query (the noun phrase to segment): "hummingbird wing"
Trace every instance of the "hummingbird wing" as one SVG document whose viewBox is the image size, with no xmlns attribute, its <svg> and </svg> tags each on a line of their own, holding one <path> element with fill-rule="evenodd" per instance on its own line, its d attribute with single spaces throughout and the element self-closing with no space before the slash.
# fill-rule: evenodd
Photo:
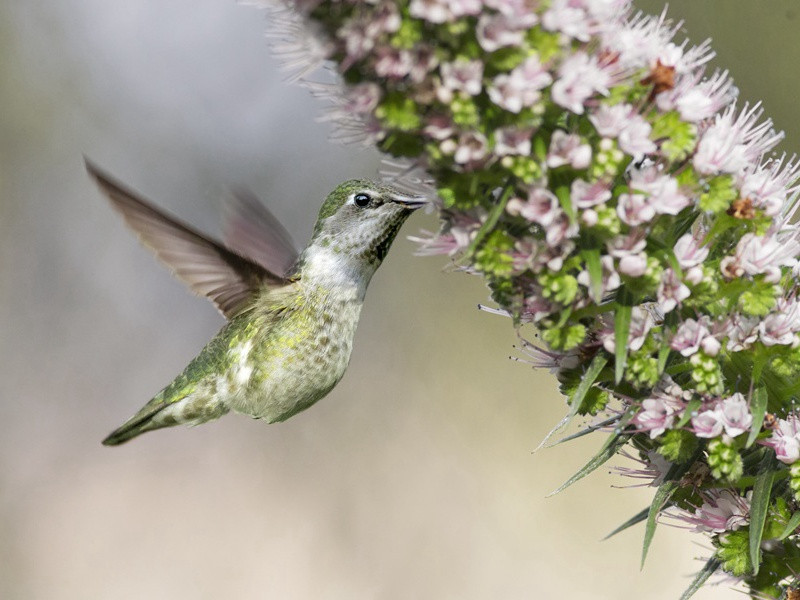
<svg viewBox="0 0 800 600">
<path fill-rule="evenodd" d="M 298 252 L 288 232 L 279 221 L 251 191 L 245 188 L 234 188 L 227 197 L 224 207 L 223 239 L 227 247 L 239 254 L 249 258 L 272 272 L 285 276 L 297 261 Z"/>
<path fill-rule="evenodd" d="M 208 297 L 226 318 L 233 316 L 246 305 L 254 293 L 266 283 L 278 286 L 287 283 L 285 278 L 223 246 L 162 211 L 113 179 L 86 159 L 86 169 L 118 212 L 144 245 L 153 251 L 164 264 L 195 293 Z"/>
</svg>

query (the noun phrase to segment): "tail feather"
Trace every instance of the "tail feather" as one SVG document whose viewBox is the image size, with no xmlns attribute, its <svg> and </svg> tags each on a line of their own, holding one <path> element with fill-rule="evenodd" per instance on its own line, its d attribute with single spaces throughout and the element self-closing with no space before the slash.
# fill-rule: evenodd
<svg viewBox="0 0 800 600">
<path fill-rule="evenodd" d="M 141 411 L 122 425 L 109 434 L 106 438 L 102 440 L 102 444 L 106 446 L 115 446 L 120 445 L 146 432 L 179 424 L 178 420 L 172 419 L 157 419 L 153 418 L 160 412 L 163 406 L 146 412 Z"/>
</svg>

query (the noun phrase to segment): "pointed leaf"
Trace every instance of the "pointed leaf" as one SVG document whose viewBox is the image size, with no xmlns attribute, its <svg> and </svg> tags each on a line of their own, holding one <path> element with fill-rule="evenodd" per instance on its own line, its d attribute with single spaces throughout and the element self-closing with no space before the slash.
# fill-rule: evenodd
<svg viewBox="0 0 800 600">
<path fill-rule="evenodd" d="M 675 429 L 678 429 L 682 427 L 687 424 L 692 417 L 695 412 L 701 407 L 702 399 L 698 396 L 694 396 L 688 403 L 681 417 L 675 426 Z"/>
<path fill-rule="evenodd" d="M 771 492 L 774 480 L 775 473 L 772 469 L 772 456 L 766 452 L 759 466 L 759 473 L 756 477 L 751 501 L 750 514 L 749 545 L 750 557 L 753 567 L 753 576 L 758 573 L 761 559 L 760 552 L 760 547 L 769 506 Z"/>
<path fill-rule="evenodd" d="M 604 420 L 598 423 L 589 426 L 573 434 L 567 436 L 558 440 L 548 447 L 553 447 L 562 443 L 576 439 L 587 435 L 614 423 L 620 421 L 621 417 L 617 415 Z"/>
<path fill-rule="evenodd" d="M 588 463 L 557 489 L 550 493 L 547 497 L 557 494 L 595 470 L 614 456 L 619 449 L 626 444 L 631 434 L 615 433 L 609 437 L 600 450 Z"/>
<path fill-rule="evenodd" d="M 586 268 L 590 279 L 590 295 L 594 302 L 598 304 L 602 301 L 603 280 L 602 266 L 600 252 L 598 249 L 590 249 L 582 252 L 582 256 L 586 264 Z"/>
<path fill-rule="evenodd" d="M 778 540 L 782 541 L 794 533 L 794 532 L 800 525 L 800 511 L 793 513 L 786 525 L 782 533 L 778 536 Z"/>
<path fill-rule="evenodd" d="M 614 326 L 615 330 L 615 382 L 619 383 L 622 379 L 626 365 L 628 341 L 632 311 L 632 307 L 627 304 L 620 304 L 616 309 Z"/>
<path fill-rule="evenodd" d="M 684 592 L 680 598 L 680 600 L 687 600 L 697 592 L 703 585 L 719 568 L 721 564 L 719 560 L 715 558 L 710 558 L 701 571 L 697 575 L 688 588 Z"/>
<path fill-rule="evenodd" d="M 632 526 L 647 519 L 650 508 L 647 507 L 626 521 L 604 537 L 600 541 L 604 541 Z"/>
<path fill-rule="evenodd" d="M 464 258 L 472 257 L 488 234 L 493 231 L 500 217 L 503 213 L 507 203 L 510 198 L 514 188 L 509 184 L 504 190 L 496 205 L 491 210 L 488 215 L 486 220 L 476 233 L 475 237 L 467 249 L 464 254 Z"/>
<path fill-rule="evenodd" d="M 587 393 L 607 363 L 608 359 L 603 352 L 599 352 L 594 358 L 581 379 L 581 381 L 571 399 L 571 406 L 570 417 L 574 417 L 577 413 Z"/>
<path fill-rule="evenodd" d="M 660 347 L 658 356 L 657 371 L 660 375 L 663 373 L 668 359 L 671 351 L 671 348 L 666 343 Z"/>
<path fill-rule="evenodd" d="M 761 431 L 761 427 L 767 408 L 767 402 L 768 396 L 766 387 L 762 385 L 755 389 L 750 400 L 750 407 L 753 419 L 751 429 L 746 442 L 746 448 L 752 446 Z"/>
<path fill-rule="evenodd" d="M 643 568 L 655 531 L 657 523 L 657 516 L 667 504 L 672 496 L 680 488 L 680 480 L 699 457 L 703 450 L 701 445 L 689 460 L 683 463 L 676 463 L 671 466 L 665 477 L 663 482 L 658 489 L 649 508 L 648 513 L 641 562 L 641 567 Z"/>
</svg>

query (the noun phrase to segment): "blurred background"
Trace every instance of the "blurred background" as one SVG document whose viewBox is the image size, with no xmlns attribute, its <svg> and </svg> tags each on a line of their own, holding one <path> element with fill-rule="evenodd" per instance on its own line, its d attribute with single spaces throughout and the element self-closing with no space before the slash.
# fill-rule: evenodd
<svg viewBox="0 0 800 600">
<path fill-rule="evenodd" d="M 544 498 L 588 459 L 603 439 L 592 436 L 558 447 L 531 453 L 566 410 L 551 377 L 508 360 L 515 338 L 509 322 L 475 309 L 488 296 L 480 279 L 444 272 L 445 259 L 412 257 L 413 244 L 399 239 L 370 288 L 349 372 L 327 399 L 284 424 L 269 426 L 235 415 L 193 430 L 180 428 L 149 434 L 119 449 L 101 447 L 100 440 L 178 373 L 223 323 L 209 302 L 193 297 L 140 247 L 88 180 L 83 168 L 82 153 L 177 215 L 212 233 L 218 233 L 219 200 L 230 183 L 255 189 L 303 245 L 309 237 L 320 200 L 344 178 L 375 175 L 379 159 L 373 151 L 328 145 L 328 127 L 315 121 L 322 107 L 301 88 L 287 84 L 265 41 L 266 14 L 230 0 L 13 0 L 0 5 L 0 599 L 288 599 L 521 598 L 676 599 L 711 551 L 703 537 L 661 525 L 644 571 L 639 571 L 642 526 L 600 543 L 600 538 L 649 503 L 653 489 L 613 489 L 632 482 L 601 470 L 554 498 Z M 719 65 L 730 68 L 745 99 L 763 99 L 767 112 L 788 134 L 787 151 L 798 149 L 796 65 L 800 64 L 796 1 L 672 0 L 669 14 L 685 20 L 692 41 L 713 37 Z M 405 236 L 437 227 L 433 215 L 415 215 L 404 228 Z M 739 598 L 724 584 L 700 591 L 698 599 Z M 640 8 L 656 13 L 663 4 L 641 0 Z"/>
</svg>

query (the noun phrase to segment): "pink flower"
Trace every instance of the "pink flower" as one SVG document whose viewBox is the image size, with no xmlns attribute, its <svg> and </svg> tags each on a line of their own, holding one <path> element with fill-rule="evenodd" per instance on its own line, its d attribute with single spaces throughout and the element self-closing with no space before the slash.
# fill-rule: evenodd
<svg viewBox="0 0 800 600">
<path fill-rule="evenodd" d="M 545 29 L 552 31 L 557 31 L 575 39 L 585 42 L 589 40 L 592 30 L 591 23 L 585 10 L 579 5 L 569 0 L 555 0 L 547 11 L 542 15 L 542 23 Z"/>
<path fill-rule="evenodd" d="M 552 168 L 568 165 L 575 169 L 583 169 L 589 166 L 591 162 L 591 147 L 587 144 L 582 144 L 580 136 L 573 134 L 569 134 L 559 129 L 553 133 L 547 158 L 547 165 Z"/>
<path fill-rule="evenodd" d="M 360 115 L 372 113 L 376 107 L 381 97 L 382 92 L 377 84 L 370 82 L 366 82 L 355 85 L 347 91 L 343 109 L 350 114 Z"/>
<path fill-rule="evenodd" d="M 693 158 L 693 164 L 700 173 L 712 175 L 721 172 L 735 174 L 741 174 L 749 165 L 775 146 L 783 137 L 783 133 L 776 133 L 772 128 L 772 120 L 767 120 L 757 124 L 763 112 L 759 103 L 751 108 L 747 104 L 737 118 L 735 114 L 735 106 L 730 106 L 722 115 L 717 115 L 714 122 L 702 135 Z"/>
<path fill-rule="evenodd" d="M 585 102 L 596 93 L 606 95 L 612 82 L 612 78 L 608 71 L 601 67 L 594 56 L 590 56 L 584 52 L 579 51 L 563 61 L 558 70 L 559 79 L 553 84 L 551 95 L 555 103 L 577 114 L 583 114 Z"/>
<path fill-rule="evenodd" d="M 517 216 L 521 216 L 546 228 L 550 226 L 562 212 L 558 200 L 554 194 L 547 189 L 539 188 L 533 188 L 530 192 L 527 201 L 517 198 L 512 198 L 507 204 L 506 209 L 509 214 Z"/>
<path fill-rule="evenodd" d="M 771 438 L 760 443 L 773 448 L 777 459 L 786 464 L 791 464 L 800 459 L 800 420 L 796 414 L 789 414 L 786 419 L 777 419 L 776 427 L 773 429 Z"/>
<path fill-rule="evenodd" d="M 589 208 L 605 202 L 611 199 L 611 193 L 607 185 L 601 182 L 589 183 L 581 179 L 576 179 L 571 183 L 570 195 L 573 206 L 580 209 Z"/>
<path fill-rule="evenodd" d="M 496 76 L 488 90 L 488 94 L 493 103 L 513 113 L 519 113 L 522 109 L 533 105 L 541 96 L 540 90 L 548 86 L 552 81 L 552 77 L 535 55 L 529 57 L 520 65 L 507 74 L 503 74 Z"/>
<path fill-rule="evenodd" d="M 758 338 L 758 327 L 760 320 L 755 317 L 745 317 L 741 315 L 733 315 L 724 322 L 721 330 L 721 334 L 728 337 L 727 349 L 732 352 L 739 352 L 751 348 Z"/>
<path fill-rule="evenodd" d="M 750 412 L 748 402 L 741 393 L 735 393 L 730 397 L 723 400 L 720 407 L 721 419 L 727 435 L 735 437 L 747 431 L 749 431 L 753 423 L 753 418 Z"/>
<path fill-rule="evenodd" d="M 675 418 L 675 409 L 662 397 L 646 398 L 642 403 L 641 411 L 635 415 L 631 422 L 641 431 L 649 431 L 649 437 L 653 439 L 664 433 L 666 429 L 673 425 Z"/>
<path fill-rule="evenodd" d="M 632 194 L 621 194 L 618 201 L 617 209 L 617 213 L 620 219 L 626 224 L 631 226 L 635 226 L 650 222 L 656 216 L 656 212 L 654 208 L 650 203 L 648 197 L 643 194 L 636 193 Z"/>
<path fill-rule="evenodd" d="M 454 154 L 454 159 L 457 164 L 468 164 L 476 162 L 486 157 L 488 150 L 488 142 L 483 134 L 476 132 L 467 132 L 461 134 L 456 148 Z"/>
<path fill-rule="evenodd" d="M 648 202 L 658 214 L 676 215 L 692 201 L 679 191 L 677 182 L 673 177 L 659 173 L 658 167 L 650 166 L 632 170 L 630 184 L 631 188 L 639 192 L 646 192 L 649 196 Z"/>
<path fill-rule="evenodd" d="M 658 304 L 660 309 L 665 313 L 672 311 L 675 308 L 684 300 L 689 297 L 691 293 L 689 289 L 680 279 L 671 267 L 665 270 L 657 291 Z"/>
<path fill-rule="evenodd" d="M 797 347 L 799 341 L 796 334 L 800 329 L 800 304 L 795 300 L 788 300 L 781 297 L 773 311 L 761 320 L 758 326 L 759 338 L 765 346 L 786 345 Z"/>
<path fill-rule="evenodd" d="M 734 97 L 733 90 L 733 84 L 727 71 L 721 72 L 717 71 L 710 79 L 702 80 L 703 72 L 698 70 L 680 79 L 672 90 L 663 92 L 656 97 L 656 104 L 663 111 L 677 110 L 683 120 L 693 123 L 698 123 L 712 117 L 720 110 L 731 102 Z"/>
<path fill-rule="evenodd" d="M 747 233 L 739 240 L 733 257 L 726 257 L 721 263 L 722 272 L 728 276 L 740 277 L 745 274 L 752 275 L 765 274 L 767 281 L 776 282 L 780 280 L 781 272 L 781 267 L 793 267 L 798 261 L 794 258 L 800 251 L 800 242 L 795 235 L 779 240 L 777 234 L 758 236 L 752 233 Z"/>
<path fill-rule="evenodd" d="M 789 197 L 798 190 L 797 180 L 800 175 L 800 161 L 793 159 L 786 161 L 784 156 L 778 159 L 771 159 L 757 167 L 749 169 L 739 176 L 737 181 L 741 197 L 751 199 L 755 206 L 762 209 L 767 216 L 774 216 L 780 214 Z"/>
<path fill-rule="evenodd" d="M 436 140 L 442 141 L 451 137 L 455 131 L 455 127 L 449 116 L 435 115 L 428 118 L 427 123 L 423 130 L 424 134 Z"/>
<path fill-rule="evenodd" d="M 413 59 L 411 53 L 406 50 L 396 49 L 389 46 L 381 46 L 374 52 L 374 67 L 376 74 L 382 77 L 393 79 L 401 79 L 407 76 L 410 72 L 413 65 Z"/>
<path fill-rule="evenodd" d="M 488 52 L 493 52 L 498 49 L 504 47 L 521 45 L 524 39 L 524 32 L 512 18 L 504 15 L 493 15 L 483 14 L 479 19 L 476 30 L 476 35 L 479 43 L 484 50 Z"/>
<path fill-rule="evenodd" d="M 619 275 L 614 268 L 613 257 L 606 255 L 601 258 L 602 272 L 600 291 L 601 296 L 604 296 L 612 291 L 616 290 L 620 286 L 621 282 Z M 592 281 L 588 271 L 584 270 L 578 274 L 577 279 L 578 283 L 589 289 L 592 289 Z"/>
<path fill-rule="evenodd" d="M 617 236 L 607 243 L 607 248 L 610 255 L 619 259 L 619 263 L 618 268 L 619 272 L 630 277 L 640 277 L 646 272 L 647 266 L 647 256 L 645 252 L 646 243 L 643 232 L 638 231 L 632 231 L 626 236 Z"/>
<path fill-rule="evenodd" d="M 715 409 L 702 411 L 691 419 L 693 430 L 696 436 L 702 438 L 712 438 L 717 437 L 722 434 L 724 427 L 720 412 Z"/>
<path fill-rule="evenodd" d="M 657 148 L 654 142 L 649 139 L 652 129 L 649 123 L 629 104 L 618 104 L 609 106 L 602 104 L 588 117 L 601 137 L 618 138 L 619 147 L 628 154 L 639 160 L 646 154 L 654 153 Z"/>
<path fill-rule="evenodd" d="M 749 522 L 750 503 L 749 498 L 745 498 L 730 490 L 725 489 L 719 491 L 713 490 L 703 493 L 706 500 L 702 506 L 697 509 L 693 515 L 679 516 L 684 520 L 695 525 L 697 532 L 722 533 L 726 531 L 735 531 Z"/>
<path fill-rule="evenodd" d="M 528 156 L 531 152 L 531 138 L 533 134 L 533 129 L 529 128 L 523 129 L 518 129 L 514 127 L 505 127 L 497 130 L 495 136 L 495 143 L 494 152 L 497 156 L 514 155 Z"/>
<path fill-rule="evenodd" d="M 669 346 L 674 350 L 678 351 L 682 356 L 687 357 L 691 356 L 699 351 L 704 340 L 711 335 L 707 325 L 707 318 L 698 321 L 691 319 L 682 322 L 672 340 Z"/>
<path fill-rule="evenodd" d="M 411 0 L 409 7 L 409 13 L 413 16 L 427 21 L 433 23 L 443 23 L 453 20 L 455 16 L 450 8 L 448 0 Z"/>
<path fill-rule="evenodd" d="M 520 28 L 524 29 L 532 27 L 538 23 L 538 18 L 536 10 L 539 6 L 539 0 L 484 0 L 484 4 L 488 7 L 496 10 L 502 15 L 510 19 Z"/>
<path fill-rule="evenodd" d="M 639 306 L 635 306 L 632 310 L 628 338 L 628 349 L 631 351 L 639 350 L 643 345 L 650 331 L 655 324 L 653 316 L 651 312 Z M 615 354 L 615 336 L 612 328 L 600 334 L 600 336 L 604 349 L 611 354 Z"/>
<path fill-rule="evenodd" d="M 445 63 L 440 66 L 443 86 L 451 92 L 463 92 L 474 97 L 482 91 L 483 61 L 478 61 L 456 60 L 455 62 Z"/>
<path fill-rule="evenodd" d="M 709 251 L 708 247 L 702 245 L 702 236 L 698 233 L 694 234 L 686 233 L 676 243 L 673 250 L 680 267 L 683 269 L 689 269 L 701 265 L 707 258 Z"/>
</svg>

